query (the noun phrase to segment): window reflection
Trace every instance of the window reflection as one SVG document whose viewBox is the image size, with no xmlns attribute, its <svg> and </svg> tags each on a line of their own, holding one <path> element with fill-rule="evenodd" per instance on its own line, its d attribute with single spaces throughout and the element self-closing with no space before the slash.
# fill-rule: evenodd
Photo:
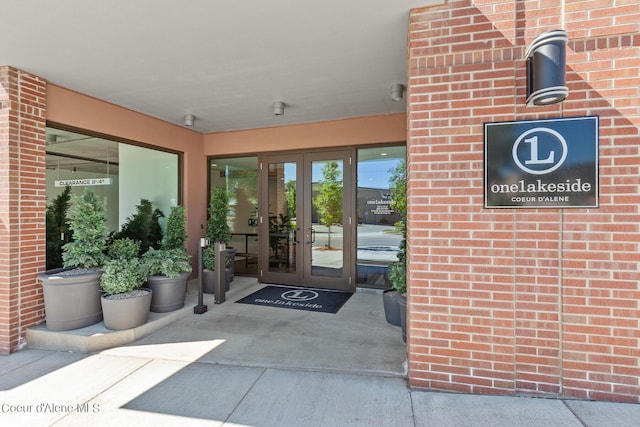
<svg viewBox="0 0 640 427">
<path fill-rule="evenodd" d="M 402 233 L 397 223 L 400 219 L 399 215 L 390 208 L 390 201 L 389 180 L 394 169 L 406 159 L 406 146 L 387 146 L 385 147 L 366 148 L 358 150 L 357 191 L 357 216 L 358 220 L 357 237 L 357 279 L 359 285 L 384 288 L 389 286 L 385 284 L 389 264 L 398 260 L 397 256 L 402 238 Z"/>
<path fill-rule="evenodd" d="M 61 267 L 61 246 L 69 239 L 68 232 L 62 224 L 59 200 L 73 194 L 80 194 L 88 187 L 102 200 L 108 229 L 112 231 L 119 231 L 121 227 L 134 212 L 141 199 L 150 200 L 154 209 L 158 209 L 165 215 L 160 220 L 160 226 L 164 226 L 171 207 L 179 203 L 178 173 L 179 165 L 179 156 L 175 154 L 54 128 L 46 128 L 46 177 L 47 213 L 47 269 Z"/>
<path fill-rule="evenodd" d="M 213 159 L 209 161 L 210 175 L 210 189 L 221 185 L 228 191 L 230 205 L 228 221 L 232 234 L 232 240 L 229 245 L 236 249 L 236 254 L 234 262 L 234 274 L 257 276 L 258 241 L 257 237 L 258 217 L 258 157 L 248 157 Z"/>
</svg>

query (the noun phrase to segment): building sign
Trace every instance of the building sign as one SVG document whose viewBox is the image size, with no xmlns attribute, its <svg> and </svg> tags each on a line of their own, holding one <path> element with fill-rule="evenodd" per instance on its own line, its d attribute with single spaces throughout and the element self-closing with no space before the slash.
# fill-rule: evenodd
<svg viewBox="0 0 640 427">
<path fill-rule="evenodd" d="M 485 207 L 494 208 L 574 207 L 598 207 L 598 116 L 585 117 L 493 123 L 485 123 Z"/>
<path fill-rule="evenodd" d="M 55 187 L 64 187 L 69 186 L 73 187 L 82 186 L 104 186 L 112 184 L 112 178 L 88 178 L 86 179 L 57 180 L 55 182 Z"/>
</svg>

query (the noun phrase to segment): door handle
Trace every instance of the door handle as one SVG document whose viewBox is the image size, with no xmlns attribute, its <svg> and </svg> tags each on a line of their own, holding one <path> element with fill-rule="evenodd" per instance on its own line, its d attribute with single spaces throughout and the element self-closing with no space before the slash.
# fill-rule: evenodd
<svg viewBox="0 0 640 427">
<path fill-rule="evenodd" d="M 297 233 L 300 229 L 299 228 L 295 228 L 293 231 L 293 241 L 297 244 L 299 244 L 300 243 L 297 238 Z"/>
<path fill-rule="evenodd" d="M 315 243 L 315 231 L 313 228 L 309 228 L 309 234 L 306 235 L 306 239 L 311 239 L 306 242 L 306 244 L 311 244 Z"/>
</svg>

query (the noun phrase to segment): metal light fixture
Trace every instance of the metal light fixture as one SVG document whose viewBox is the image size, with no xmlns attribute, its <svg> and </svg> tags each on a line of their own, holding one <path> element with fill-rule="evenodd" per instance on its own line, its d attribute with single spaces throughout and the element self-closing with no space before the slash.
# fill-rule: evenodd
<svg viewBox="0 0 640 427">
<path fill-rule="evenodd" d="M 542 34 L 535 39 L 526 52 L 527 80 L 527 94 L 526 105 L 545 106 L 564 101 L 568 95 L 568 88 L 565 83 L 566 44 L 568 40 L 567 33 L 563 30 L 553 30 Z"/>
<path fill-rule="evenodd" d="M 184 117 L 184 125 L 188 127 L 190 127 L 194 125 L 195 116 L 191 114 L 186 114 Z"/>
<path fill-rule="evenodd" d="M 391 97 L 392 101 L 401 101 L 403 98 L 404 86 L 401 84 L 393 84 L 391 88 Z"/>
<path fill-rule="evenodd" d="M 273 104 L 274 111 L 274 115 L 276 116 L 280 116 L 284 115 L 285 102 L 277 101 Z"/>
</svg>

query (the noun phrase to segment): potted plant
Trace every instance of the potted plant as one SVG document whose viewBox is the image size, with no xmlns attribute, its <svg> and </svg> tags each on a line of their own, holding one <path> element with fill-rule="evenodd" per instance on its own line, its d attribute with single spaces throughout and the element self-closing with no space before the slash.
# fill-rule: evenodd
<svg viewBox="0 0 640 427">
<path fill-rule="evenodd" d="M 392 172 L 390 180 L 390 188 L 391 194 L 390 207 L 396 211 L 400 216 L 400 220 L 395 224 L 396 228 L 402 235 L 402 239 L 399 246 L 398 261 L 390 264 L 388 271 L 388 278 L 392 286 L 392 288 L 383 292 L 383 299 L 385 310 L 385 315 L 390 323 L 402 327 L 403 339 L 406 343 L 406 164 L 403 160 Z"/>
<path fill-rule="evenodd" d="M 140 243 L 128 238 L 114 240 L 109 249 L 110 260 L 106 261 L 103 267 L 103 273 L 101 277 L 101 288 L 103 292 L 101 299 L 105 325 L 108 329 L 119 330 L 134 328 L 143 324 L 147 321 L 149 315 L 152 293 L 151 289 L 140 289 L 145 280 L 138 257 Z"/>
<path fill-rule="evenodd" d="M 164 236 L 161 249 L 150 248 L 142 256 L 143 269 L 147 278 L 147 287 L 153 291 L 151 306 L 151 312 L 167 312 L 176 310 L 184 306 L 187 281 L 192 269 L 189 256 L 184 243 L 187 237 L 185 222 L 185 209 L 181 205 L 172 208 L 167 221 L 167 227 Z"/>
<path fill-rule="evenodd" d="M 42 282 L 45 308 L 46 325 L 48 329 L 57 331 L 77 329 L 91 325 L 102 320 L 102 311 L 100 301 L 100 278 L 102 274 L 101 267 L 105 260 L 105 251 L 107 244 L 107 229 L 102 203 L 91 190 L 85 189 L 81 195 L 72 196 L 68 214 L 69 218 L 68 222 L 69 228 L 73 234 L 73 240 L 63 246 L 63 268 L 49 270 L 39 274 L 38 279 Z"/>
<path fill-rule="evenodd" d="M 209 216 L 207 223 L 206 237 L 210 243 L 203 253 L 203 262 L 205 271 L 203 273 L 203 284 L 204 292 L 209 293 L 214 293 L 215 285 L 215 254 L 214 243 L 216 242 L 228 244 L 231 239 L 231 232 L 227 220 L 229 205 L 229 201 L 227 192 L 222 186 L 217 186 L 212 191 L 208 210 Z M 225 273 L 225 289 L 228 290 L 231 278 L 231 271 Z M 225 264 L 229 270 L 229 265 L 232 260 L 228 253 Z"/>
</svg>

